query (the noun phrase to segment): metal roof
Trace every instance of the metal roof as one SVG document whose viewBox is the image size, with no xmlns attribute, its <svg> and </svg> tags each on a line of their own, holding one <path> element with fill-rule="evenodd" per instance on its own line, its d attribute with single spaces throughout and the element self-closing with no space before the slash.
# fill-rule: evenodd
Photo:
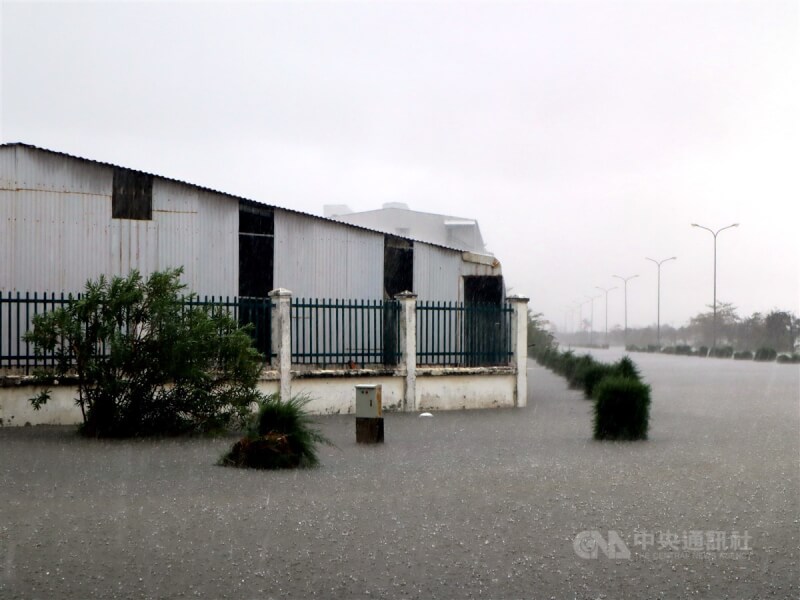
<svg viewBox="0 0 800 600">
<path fill-rule="evenodd" d="M 70 159 L 113 168 L 124 168 L 135 172 L 144 174 L 204 191 L 226 196 L 252 206 L 268 207 L 339 225 L 373 233 L 384 235 L 382 231 L 329 218 L 298 210 L 265 203 L 222 191 L 181 180 L 161 175 L 110 163 L 82 157 L 21 142 L 1 143 L 0 148 L 9 147 L 19 147 L 60 156 Z M 463 253 L 461 249 L 404 236 L 394 236 L 412 241 L 446 249 L 456 252 Z"/>
</svg>

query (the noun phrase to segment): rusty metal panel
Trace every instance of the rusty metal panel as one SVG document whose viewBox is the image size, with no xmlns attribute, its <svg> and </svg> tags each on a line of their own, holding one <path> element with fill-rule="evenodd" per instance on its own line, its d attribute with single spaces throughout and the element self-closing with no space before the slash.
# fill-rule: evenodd
<svg viewBox="0 0 800 600">
<path fill-rule="evenodd" d="M 383 295 L 383 234 L 357 229 L 340 223 L 275 209 L 275 227 L 274 286 L 291 290 L 296 297 L 328 298 L 381 299 Z"/>
</svg>

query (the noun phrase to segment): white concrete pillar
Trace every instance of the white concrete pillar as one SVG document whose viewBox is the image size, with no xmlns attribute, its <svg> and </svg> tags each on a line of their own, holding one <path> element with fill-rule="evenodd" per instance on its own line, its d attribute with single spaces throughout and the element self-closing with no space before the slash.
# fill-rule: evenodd
<svg viewBox="0 0 800 600">
<path fill-rule="evenodd" d="M 511 331 L 513 348 L 513 365 L 516 369 L 516 387 L 514 396 L 516 407 L 525 407 L 527 402 L 527 310 L 529 298 L 516 295 L 506 298 L 512 307 Z"/>
<path fill-rule="evenodd" d="M 291 397 L 291 304 L 292 292 L 281 287 L 268 293 L 272 301 L 271 335 L 272 347 L 275 357 L 272 361 L 272 365 L 279 373 L 280 383 L 279 387 L 280 399 L 287 402 Z"/>
<path fill-rule="evenodd" d="M 405 369 L 404 394 L 402 406 L 403 411 L 417 411 L 416 378 L 416 343 L 417 339 L 416 328 L 416 304 L 417 294 L 409 291 L 404 291 L 394 297 L 400 302 L 400 331 L 399 340 L 401 357 L 400 358 L 400 365 Z"/>
</svg>

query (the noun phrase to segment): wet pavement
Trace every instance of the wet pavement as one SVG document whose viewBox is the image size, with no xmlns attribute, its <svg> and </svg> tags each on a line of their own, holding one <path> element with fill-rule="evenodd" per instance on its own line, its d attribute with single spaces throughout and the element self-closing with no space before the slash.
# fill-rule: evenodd
<svg viewBox="0 0 800 600">
<path fill-rule="evenodd" d="M 337 446 L 322 448 L 320 469 L 291 472 L 259 472 L 214 466 L 235 438 L 111 442 L 83 440 L 61 427 L 0 428 L 0 598 L 751 598 L 800 598 L 800 370 L 798 366 L 633 354 L 653 392 L 650 440 L 631 443 L 596 442 L 591 439 L 591 405 L 557 376 L 531 363 L 529 374 L 530 405 L 524 409 L 444 412 L 427 419 L 409 414 L 386 414 L 386 444 L 374 447 L 356 446 L 354 416 L 319 417 L 315 420 Z M 612 350 L 595 352 L 600 360 L 622 356 Z"/>
</svg>

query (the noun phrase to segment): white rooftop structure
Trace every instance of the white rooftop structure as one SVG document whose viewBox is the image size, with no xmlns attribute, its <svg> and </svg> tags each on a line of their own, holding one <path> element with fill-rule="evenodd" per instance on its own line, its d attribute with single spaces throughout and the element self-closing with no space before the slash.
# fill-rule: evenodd
<svg viewBox="0 0 800 600">
<path fill-rule="evenodd" d="M 407 204 L 397 202 L 384 203 L 381 209 L 353 213 L 346 205 L 324 205 L 324 215 L 329 218 L 400 236 L 461 250 L 490 255 L 486 249 L 477 220 L 410 210 Z"/>
</svg>

